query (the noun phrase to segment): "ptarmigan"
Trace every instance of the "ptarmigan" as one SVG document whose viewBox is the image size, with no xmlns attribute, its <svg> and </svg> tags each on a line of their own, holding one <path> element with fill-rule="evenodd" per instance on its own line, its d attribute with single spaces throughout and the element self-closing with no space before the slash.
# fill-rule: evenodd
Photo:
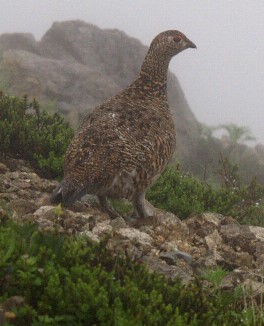
<svg viewBox="0 0 264 326">
<path fill-rule="evenodd" d="M 163 171 L 171 158 L 175 148 L 175 126 L 169 108 L 167 98 L 167 73 L 170 59 L 183 50 L 197 47 L 184 34 L 175 30 L 170 30 L 161 33 L 155 37 L 151 44 L 142 66 L 138 78 L 129 86 L 112 98 L 103 103 L 86 116 L 75 137 L 66 152 L 64 163 L 64 179 L 51 195 L 51 202 L 56 203 L 60 202 L 67 207 L 87 193 L 97 195 L 102 208 L 113 218 L 119 216 L 108 203 L 107 198 L 126 198 L 133 201 L 136 216 L 145 217 L 150 216 L 145 207 L 145 191 Z"/>
</svg>

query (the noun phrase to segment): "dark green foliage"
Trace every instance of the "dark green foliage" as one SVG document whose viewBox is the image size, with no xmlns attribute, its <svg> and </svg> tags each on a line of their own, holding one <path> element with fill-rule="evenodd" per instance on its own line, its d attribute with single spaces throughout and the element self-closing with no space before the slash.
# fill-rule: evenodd
<svg viewBox="0 0 264 326">
<path fill-rule="evenodd" d="M 237 166 L 232 166 L 227 159 L 221 159 L 220 164 L 220 168 L 218 172 L 222 180 L 222 187 L 214 187 L 189 174 L 185 174 L 177 167 L 171 167 L 167 168 L 160 178 L 148 192 L 147 197 L 155 206 L 165 210 L 171 211 L 181 218 L 185 218 L 192 213 L 201 213 L 207 211 L 214 212 L 235 217 L 240 221 L 252 224 L 264 225 L 264 187 L 258 184 L 256 178 L 253 178 L 249 184 L 245 185 L 240 182 Z"/>
<path fill-rule="evenodd" d="M 197 212 L 205 212 L 205 206 L 204 200 L 208 191 L 207 187 L 197 178 L 183 173 L 176 167 L 168 167 L 158 180 L 152 187 L 148 192 L 147 199 L 151 201 L 154 206 L 170 211 L 178 215 L 179 217 L 184 218 L 192 213 Z"/>
<path fill-rule="evenodd" d="M 51 115 L 44 111 L 40 111 L 39 105 L 35 99 L 32 103 L 27 103 L 27 96 L 22 99 L 1 93 L 0 96 L 0 156 L 11 155 L 18 158 L 22 158 L 31 161 L 33 165 L 37 168 L 47 177 L 57 177 L 62 175 L 62 163 L 64 154 L 69 143 L 73 136 L 73 131 L 58 113 Z"/>
<path fill-rule="evenodd" d="M 104 243 L 93 245 L 85 238 L 70 238 L 60 235 L 38 232 L 34 226 L 28 225 L 21 226 L 8 221 L 1 222 L 0 238 L 0 302 L 14 295 L 21 295 L 27 304 L 16 312 L 17 316 L 14 321 L 14 325 L 143 325 L 251 325 L 249 320 L 243 319 L 241 301 L 237 294 L 216 292 L 202 287 L 199 280 L 187 286 L 183 286 L 179 281 L 171 281 L 160 275 L 148 273 L 143 266 L 130 260 L 109 254 Z"/>
</svg>

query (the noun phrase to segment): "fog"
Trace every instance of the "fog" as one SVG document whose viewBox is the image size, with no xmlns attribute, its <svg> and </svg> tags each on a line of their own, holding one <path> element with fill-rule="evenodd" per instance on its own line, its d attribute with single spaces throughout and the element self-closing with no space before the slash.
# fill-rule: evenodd
<svg viewBox="0 0 264 326">
<path fill-rule="evenodd" d="M 157 0 L 136 0 L 132 1 L 124 0 L 98 1 L 90 0 L 0 0 L 1 17 L 0 22 L 0 34 L 8 32 L 30 32 L 38 39 L 48 30 L 53 22 L 74 19 L 80 19 L 103 28 L 117 28 L 149 45 L 153 37 L 160 32 L 169 29 L 177 29 L 187 35 L 198 47 L 198 51 L 190 50 L 185 51 L 174 58 L 170 66 L 171 70 L 176 73 L 192 110 L 199 120 L 210 125 L 232 122 L 236 124 L 249 126 L 258 141 L 264 143 L 263 113 L 264 105 L 264 44 L 263 40 L 264 28 L 264 2 L 260 0 L 235 0 L 231 1 L 223 0 Z"/>
</svg>

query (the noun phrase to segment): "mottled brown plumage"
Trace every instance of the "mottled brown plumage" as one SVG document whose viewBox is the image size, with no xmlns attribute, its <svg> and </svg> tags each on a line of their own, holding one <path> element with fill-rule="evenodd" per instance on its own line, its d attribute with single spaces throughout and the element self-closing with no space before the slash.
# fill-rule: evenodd
<svg viewBox="0 0 264 326">
<path fill-rule="evenodd" d="M 151 44 L 142 66 L 139 76 L 132 84 L 114 97 L 94 109 L 92 113 L 86 116 L 74 139 L 66 152 L 64 164 L 64 179 L 51 196 L 51 202 L 61 202 L 67 206 L 87 193 L 97 195 L 102 206 L 113 219 L 117 214 L 107 202 L 107 198 L 126 198 L 133 201 L 136 214 L 143 217 L 149 215 L 146 211 L 144 204 L 145 191 L 162 172 L 172 156 L 175 146 L 175 129 L 167 100 L 167 74 L 169 62 L 173 56 L 187 48 L 197 47 L 181 33 L 177 31 L 171 30 L 162 33 L 155 37 Z"/>
</svg>

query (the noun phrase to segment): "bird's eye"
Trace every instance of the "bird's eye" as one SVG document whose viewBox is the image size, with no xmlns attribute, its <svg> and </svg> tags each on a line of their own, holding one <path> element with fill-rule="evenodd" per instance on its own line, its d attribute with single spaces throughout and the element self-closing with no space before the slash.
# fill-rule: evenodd
<svg viewBox="0 0 264 326">
<path fill-rule="evenodd" d="M 174 42 L 179 43 L 180 42 L 182 38 L 180 36 L 176 36 L 174 37 L 173 38 Z"/>
</svg>

